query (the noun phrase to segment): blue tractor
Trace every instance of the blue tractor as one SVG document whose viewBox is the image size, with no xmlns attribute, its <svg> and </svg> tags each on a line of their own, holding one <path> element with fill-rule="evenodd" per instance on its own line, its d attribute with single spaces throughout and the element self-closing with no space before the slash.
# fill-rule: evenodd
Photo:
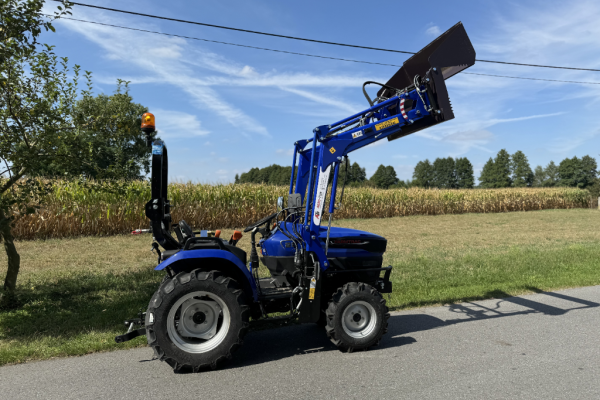
<svg viewBox="0 0 600 400">
<path fill-rule="evenodd" d="M 168 363 L 174 370 L 216 368 L 229 359 L 241 343 L 252 323 L 279 320 L 321 324 L 334 345 L 343 351 L 365 350 L 377 344 L 386 332 L 389 312 L 382 294 L 392 292 L 391 267 L 382 265 L 387 243 L 385 238 L 368 232 L 330 226 L 334 214 L 340 168 L 349 153 L 386 138 L 390 141 L 454 118 L 444 80 L 475 64 L 475 52 L 462 24 L 458 23 L 404 63 L 397 73 L 385 84 L 366 82 L 362 89 L 370 107 L 335 123 L 314 128 L 312 138 L 295 141 L 288 198 L 279 198 L 276 212 L 247 227 L 251 243 L 250 257 L 236 245 L 242 234 L 238 232 L 228 240 L 200 231 L 194 232 L 186 222 L 172 223 L 167 190 L 168 161 L 166 143 L 151 139 L 154 131 L 154 115 L 143 115 L 142 127 L 152 148 L 152 199 L 146 204 L 146 214 L 150 221 L 154 240 L 152 245 L 159 258 L 157 269 L 167 274 L 151 299 L 146 312 L 136 319 L 126 321 L 130 331 L 116 338 L 118 343 L 145 334 L 157 358 Z M 364 90 L 367 83 L 382 86 L 373 101 Z M 258 271 L 262 263 L 271 277 L 259 277 Z M 328 225 L 322 223 L 326 202 L 328 202 Z M 331 172 L 334 176 L 329 190 Z"/>
</svg>

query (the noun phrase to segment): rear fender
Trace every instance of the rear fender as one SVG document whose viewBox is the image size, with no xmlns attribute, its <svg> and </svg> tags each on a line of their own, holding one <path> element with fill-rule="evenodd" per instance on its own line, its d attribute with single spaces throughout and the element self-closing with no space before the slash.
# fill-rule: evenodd
<svg viewBox="0 0 600 400">
<path fill-rule="evenodd" d="M 155 270 L 159 271 L 169 267 L 176 273 L 184 271 L 189 271 L 200 268 L 207 271 L 214 270 L 220 271 L 238 282 L 242 287 L 246 293 L 256 301 L 258 297 L 256 285 L 254 280 L 250 272 L 237 257 L 228 251 L 215 249 L 213 250 L 203 249 L 205 250 L 184 250 L 180 251 L 158 265 Z"/>
</svg>

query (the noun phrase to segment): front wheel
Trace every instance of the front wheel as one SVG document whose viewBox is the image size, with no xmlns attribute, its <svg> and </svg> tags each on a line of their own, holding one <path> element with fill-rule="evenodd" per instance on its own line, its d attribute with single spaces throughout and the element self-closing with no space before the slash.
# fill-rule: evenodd
<svg viewBox="0 0 600 400">
<path fill-rule="evenodd" d="M 365 350 L 379 343 L 380 339 L 387 332 L 388 319 L 390 315 L 385 300 L 378 291 L 368 284 L 351 282 L 338 289 L 330 302 L 326 311 L 326 332 L 331 341 L 342 351 Z"/>
<path fill-rule="evenodd" d="M 172 366 L 174 370 L 188 369 L 195 371 L 205 368 L 216 368 L 231 358 L 233 352 L 242 344 L 242 340 L 248 328 L 249 312 L 244 293 L 233 279 L 221 275 L 218 271 L 208 272 L 196 270 L 188 273 L 180 273 L 172 279 L 168 279 L 163 282 L 151 300 L 146 315 L 146 328 L 148 343 L 154 350 L 156 357 Z"/>
</svg>

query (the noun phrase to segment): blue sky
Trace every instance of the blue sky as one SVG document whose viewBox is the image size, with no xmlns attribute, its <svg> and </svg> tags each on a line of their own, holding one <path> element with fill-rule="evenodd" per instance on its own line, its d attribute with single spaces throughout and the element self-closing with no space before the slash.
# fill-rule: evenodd
<svg viewBox="0 0 600 400">
<path fill-rule="evenodd" d="M 360 88 L 365 80 L 387 82 L 397 68 L 304 57 L 164 36 L 64 20 L 56 23 L 57 33 L 44 34 L 43 41 L 56 45 L 56 53 L 92 72 L 96 92 L 113 93 L 117 78 L 129 80 L 133 100 L 148 107 L 156 116 L 158 130 L 170 150 L 170 180 L 217 183 L 232 181 L 236 174 L 272 164 L 290 165 L 293 141 L 310 137 L 313 127 L 337 121 L 368 106 Z M 492 0 L 366 3 L 357 1 L 188 1 L 88 0 L 92 4 L 170 17 L 315 39 L 411 51 L 417 51 L 460 20 L 464 24 L 479 58 L 539 64 L 600 68 L 600 3 L 596 1 L 498 1 Z M 350 155 L 371 175 L 379 164 L 392 165 L 401 179 L 411 178 L 414 165 L 420 160 L 441 157 L 469 157 L 477 175 L 488 158 L 504 147 L 511 153 L 522 149 L 533 167 L 569 157 L 588 155 L 599 158 L 598 139 L 600 132 L 600 86 L 529 81 L 460 74 L 446 81 L 456 118 L 438 126 L 392 142 L 382 141 Z M 406 55 L 295 41 L 88 9 L 74 6 L 73 17 L 88 20 L 195 37 L 296 52 L 401 65 Z M 565 80 L 600 81 L 600 72 L 569 71 L 478 63 L 466 72 Z M 45 7 L 49 12 L 57 3 L 50 2 Z"/>
</svg>

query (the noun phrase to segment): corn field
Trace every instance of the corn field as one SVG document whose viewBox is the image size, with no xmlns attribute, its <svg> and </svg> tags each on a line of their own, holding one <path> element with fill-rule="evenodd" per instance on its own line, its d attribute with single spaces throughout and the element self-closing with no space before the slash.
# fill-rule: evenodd
<svg viewBox="0 0 600 400">
<path fill-rule="evenodd" d="M 549 188 L 458 190 L 423 189 L 419 188 L 384 190 L 369 188 L 346 188 L 342 208 L 336 211 L 335 219 L 348 218 L 380 218 L 401 216 L 473 213 L 487 213 L 552 209 L 589 208 L 592 200 L 588 191 L 571 188 Z M 19 217 L 14 224 L 14 235 L 20 239 L 57 238 L 85 235 L 111 235 L 128 233 L 137 228 L 146 228 L 150 225 L 144 213 L 144 205 L 151 198 L 149 182 L 127 182 L 119 193 L 93 189 L 100 183 L 86 187 L 77 182 L 63 181 L 54 181 L 52 191 L 43 201 L 43 207 L 34 214 Z M 174 183 L 169 185 L 169 198 L 172 204 L 173 221 L 186 220 L 194 229 L 211 229 L 244 227 L 275 211 L 277 196 L 286 196 L 288 188 L 268 185 L 215 185 Z"/>
</svg>

